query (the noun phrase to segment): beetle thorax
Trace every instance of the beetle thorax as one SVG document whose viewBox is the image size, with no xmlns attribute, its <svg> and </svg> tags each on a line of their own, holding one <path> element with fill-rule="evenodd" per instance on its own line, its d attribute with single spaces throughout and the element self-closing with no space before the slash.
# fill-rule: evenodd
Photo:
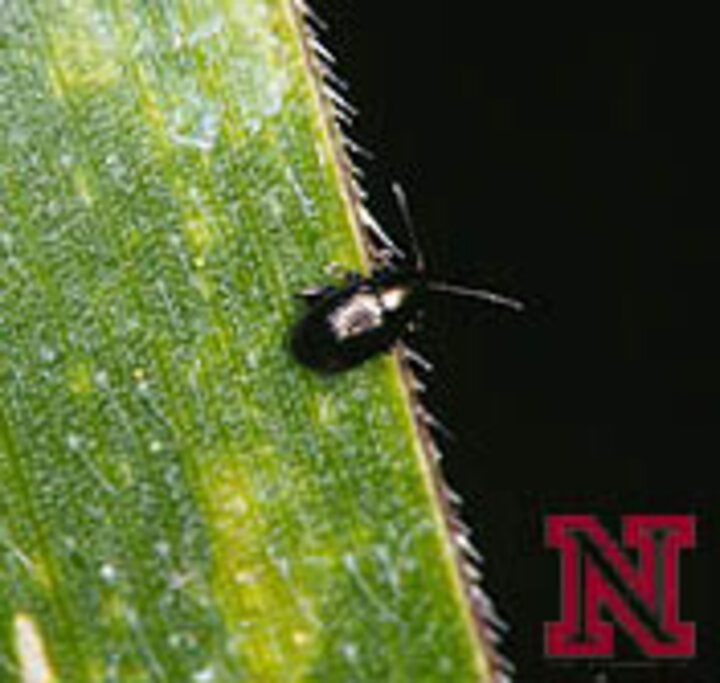
<svg viewBox="0 0 720 683">
<path fill-rule="evenodd" d="M 396 286 L 386 290 L 379 295 L 383 309 L 388 312 L 393 312 L 398 310 L 401 308 L 407 297 L 409 292 L 406 287 Z"/>
</svg>

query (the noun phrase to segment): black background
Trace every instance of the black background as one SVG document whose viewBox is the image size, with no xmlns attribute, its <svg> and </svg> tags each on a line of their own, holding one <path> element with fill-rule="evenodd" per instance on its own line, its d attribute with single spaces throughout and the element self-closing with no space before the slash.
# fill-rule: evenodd
<svg viewBox="0 0 720 683">
<path fill-rule="evenodd" d="M 504 649 L 518 668 L 517 681 L 719 681 L 720 667 L 713 676 L 709 659 L 718 645 L 720 603 L 715 462 L 718 456 L 718 335 L 714 332 L 720 244 L 717 217 L 697 178 L 713 170 L 703 162 L 713 124 L 701 95 L 717 80 L 697 34 L 519 30 L 516 22 L 479 21 L 474 3 L 455 3 L 450 7 L 402 3 L 355 3 L 326 0 L 312 3 L 330 26 L 322 41 L 338 58 L 338 71 L 350 84 L 349 99 L 361 110 L 352 135 L 375 154 L 375 160 L 361 162 L 375 215 L 400 244 L 408 243 L 388 186 L 393 179 L 404 183 L 431 271 L 439 278 L 494 289 L 523 298 L 529 309 L 522 315 L 461 300 L 429 300 L 423 329 L 413 341 L 435 364 L 426 401 L 456 436 L 443 442 L 445 475 L 464 500 L 462 517 L 472 525 L 476 545 L 486 554 L 485 583 L 512 627 Z M 697 622 L 700 649 L 696 660 L 625 666 L 644 661 L 629 648 L 622 662 L 561 664 L 543 659 L 542 623 L 558 617 L 558 556 L 542 547 L 543 517 L 556 512 L 596 514 L 616 533 L 621 513 L 695 513 L 699 521 L 697 551 L 682 555 L 682 615 Z"/>
</svg>

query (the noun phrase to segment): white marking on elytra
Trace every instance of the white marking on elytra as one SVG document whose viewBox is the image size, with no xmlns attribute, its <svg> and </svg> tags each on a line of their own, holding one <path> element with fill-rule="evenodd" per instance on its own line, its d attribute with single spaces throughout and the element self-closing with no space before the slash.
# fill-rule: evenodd
<svg viewBox="0 0 720 683">
<path fill-rule="evenodd" d="M 343 339 L 355 336 L 373 328 L 381 327 L 384 309 L 381 300 L 374 294 L 358 294 L 346 304 L 338 308 L 338 310 L 330 316 L 330 322 L 334 331 L 339 339 Z"/>
<path fill-rule="evenodd" d="M 27 613 L 17 613 L 13 623 L 14 627 L 15 645 L 18 662 L 20 666 L 21 678 L 22 683 L 52 683 L 56 678 L 48 661 L 43 640 L 36 623 Z"/>
</svg>

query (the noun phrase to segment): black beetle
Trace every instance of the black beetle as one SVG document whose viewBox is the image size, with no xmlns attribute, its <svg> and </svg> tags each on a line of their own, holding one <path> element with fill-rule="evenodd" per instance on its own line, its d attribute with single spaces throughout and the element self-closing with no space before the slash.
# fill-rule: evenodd
<svg viewBox="0 0 720 683">
<path fill-rule="evenodd" d="M 416 240 L 404 195 L 398 185 L 392 185 L 411 236 L 416 254 L 416 263 L 414 267 L 387 265 L 374 270 L 369 277 L 350 272 L 341 286 L 327 286 L 303 291 L 298 296 L 308 304 L 309 309 L 293 328 L 290 341 L 292 353 L 298 362 L 319 372 L 332 373 L 350 369 L 375 356 L 391 349 L 416 318 L 428 293 L 437 292 L 470 297 L 520 310 L 524 307 L 520 301 L 483 289 L 473 289 L 428 279 Z"/>
</svg>

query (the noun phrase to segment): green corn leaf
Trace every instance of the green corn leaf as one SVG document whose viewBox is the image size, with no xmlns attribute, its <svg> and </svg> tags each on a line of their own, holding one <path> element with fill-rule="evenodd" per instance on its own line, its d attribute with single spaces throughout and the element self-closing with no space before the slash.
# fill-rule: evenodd
<svg viewBox="0 0 720 683">
<path fill-rule="evenodd" d="M 302 312 L 292 293 L 326 281 L 329 263 L 356 270 L 365 267 L 344 160 L 297 10 L 286 0 L 38 0 L 0 0 L 0 681 L 161 681 L 201 683 L 233 681 L 488 681 L 491 670 L 468 604 L 433 472 L 412 417 L 410 398 L 396 360 L 386 356 L 344 375 L 325 379 L 299 366 L 287 352 L 287 331 Z"/>
</svg>

